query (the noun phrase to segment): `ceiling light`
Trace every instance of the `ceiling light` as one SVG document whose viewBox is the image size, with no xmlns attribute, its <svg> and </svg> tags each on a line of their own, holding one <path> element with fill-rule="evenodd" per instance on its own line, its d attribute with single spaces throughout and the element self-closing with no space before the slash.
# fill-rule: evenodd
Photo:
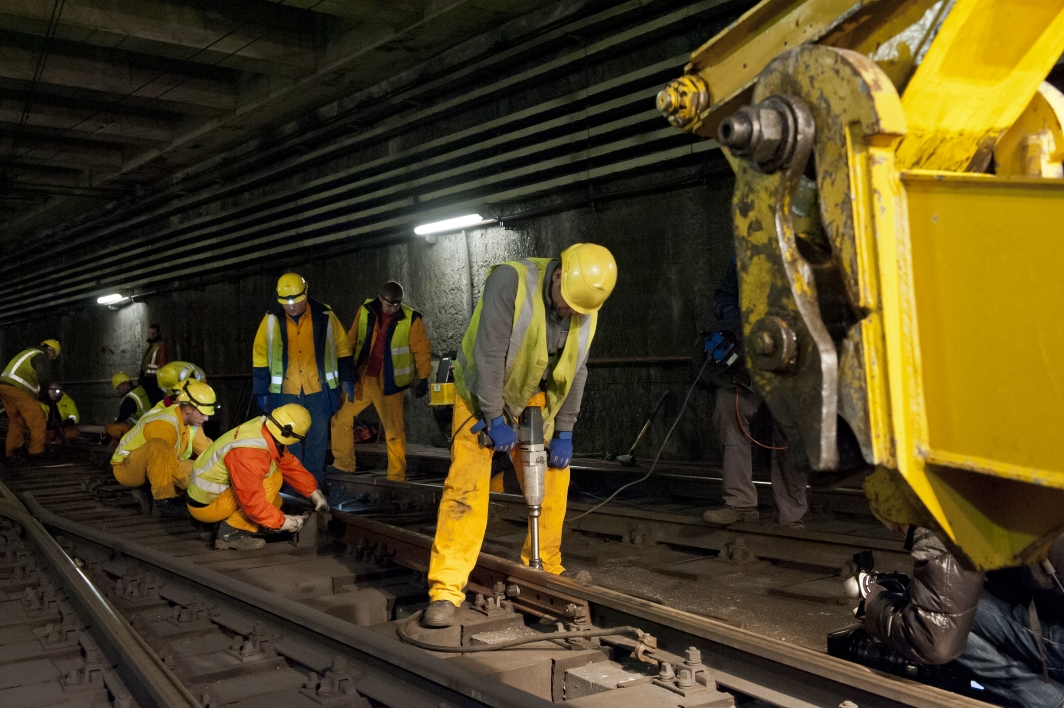
<svg viewBox="0 0 1064 708">
<path fill-rule="evenodd" d="M 116 293 L 105 295 L 97 298 L 97 303 L 101 305 L 113 305 L 128 299 L 126 296 Z"/>
<path fill-rule="evenodd" d="M 458 230 L 472 226 L 492 223 L 496 221 L 494 218 L 485 218 L 478 214 L 469 214 L 463 216 L 422 225 L 415 228 L 415 234 L 420 235 L 425 235 Z"/>
</svg>

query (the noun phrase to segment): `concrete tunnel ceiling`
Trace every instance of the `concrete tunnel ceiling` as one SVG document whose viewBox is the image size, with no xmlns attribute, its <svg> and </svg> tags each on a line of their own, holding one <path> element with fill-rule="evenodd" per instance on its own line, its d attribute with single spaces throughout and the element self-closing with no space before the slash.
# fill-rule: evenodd
<svg viewBox="0 0 1064 708">
<path fill-rule="evenodd" d="M 548 0 L 178 0 L 3 0 L 0 4 L 0 208 L 0 246 L 10 250 L 13 239 L 27 237 L 104 203 L 131 199 L 158 184 L 175 180 L 181 171 L 264 135 L 299 117 L 379 83 L 489 29 L 554 3 Z"/>
</svg>

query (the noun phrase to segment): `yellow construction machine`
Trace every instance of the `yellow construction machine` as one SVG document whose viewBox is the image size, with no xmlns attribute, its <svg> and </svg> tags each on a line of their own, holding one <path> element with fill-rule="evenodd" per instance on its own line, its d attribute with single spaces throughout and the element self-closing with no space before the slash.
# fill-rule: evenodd
<svg viewBox="0 0 1064 708">
<path fill-rule="evenodd" d="M 1064 0 L 764 0 L 694 53 L 684 75 L 660 92 L 657 105 L 676 128 L 718 141 L 736 172 L 733 213 L 746 349 L 755 385 L 815 471 L 839 470 L 850 454 L 876 470 L 864 482 L 873 510 L 884 520 L 934 526 L 951 546 L 979 570 L 1038 561 L 1064 525 L 1064 97 L 1044 80 L 1064 52 Z"/>
</svg>

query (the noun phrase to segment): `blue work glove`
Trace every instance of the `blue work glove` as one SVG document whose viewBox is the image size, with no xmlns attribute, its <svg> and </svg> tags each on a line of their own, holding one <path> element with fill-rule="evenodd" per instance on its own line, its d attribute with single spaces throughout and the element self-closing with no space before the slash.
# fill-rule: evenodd
<svg viewBox="0 0 1064 708">
<path fill-rule="evenodd" d="M 354 381 L 345 381 L 341 383 L 341 388 L 343 392 L 346 396 L 349 403 L 354 401 Z"/>
<path fill-rule="evenodd" d="M 415 386 L 414 397 L 420 399 L 427 395 L 429 390 L 429 383 L 427 377 L 419 380 Z"/>
<path fill-rule="evenodd" d="M 516 434 L 512 427 L 506 423 L 502 415 L 486 423 L 482 419 L 469 430 L 473 433 L 478 433 L 483 430 L 491 440 L 495 451 L 504 452 L 512 451 L 516 445 Z"/>
<path fill-rule="evenodd" d="M 262 411 L 268 413 L 270 412 L 270 408 L 268 407 L 269 399 L 269 394 L 265 395 L 261 395 L 257 396 L 259 406 Z"/>
<path fill-rule="evenodd" d="M 549 444 L 549 454 L 548 467 L 554 469 L 563 469 L 570 466 L 573 453 L 572 436 L 572 431 L 558 432 L 556 436 Z"/>
</svg>

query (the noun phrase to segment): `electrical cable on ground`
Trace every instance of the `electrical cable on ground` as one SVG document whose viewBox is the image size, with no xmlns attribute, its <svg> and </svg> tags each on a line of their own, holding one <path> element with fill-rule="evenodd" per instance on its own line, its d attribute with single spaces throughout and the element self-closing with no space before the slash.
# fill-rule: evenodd
<svg viewBox="0 0 1064 708">
<path fill-rule="evenodd" d="M 439 645 L 421 641 L 410 636 L 406 630 L 422 616 L 424 609 L 410 616 L 398 627 L 397 632 L 402 641 L 425 650 L 450 653 L 470 653 L 500 650 L 537 642 L 574 638 L 587 638 L 628 635 L 642 640 L 646 633 L 639 629 L 631 626 L 565 631 L 546 633 L 490 644 L 466 646 Z"/>
<path fill-rule="evenodd" d="M 603 501 L 579 515 L 566 519 L 564 523 L 570 523 L 594 512 L 611 501 L 622 491 L 627 488 L 646 481 L 654 472 L 665 447 L 686 409 L 692 394 L 697 386 L 705 369 L 710 362 L 711 358 L 707 356 L 702 366 L 688 390 L 680 410 L 668 431 L 647 473 L 641 478 L 621 486 Z"/>
<path fill-rule="evenodd" d="M 752 442 L 762 448 L 770 450 L 785 450 L 789 448 L 786 446 L 778 447 L 765 444 L 760 442 L 754 438 L 747 431 L 741 417 L 739 407 L 739 388 L 736 386 L 735 393 L 735 407 L 736 417 L 740 428 L 745 437 Z"/>
</svg>

